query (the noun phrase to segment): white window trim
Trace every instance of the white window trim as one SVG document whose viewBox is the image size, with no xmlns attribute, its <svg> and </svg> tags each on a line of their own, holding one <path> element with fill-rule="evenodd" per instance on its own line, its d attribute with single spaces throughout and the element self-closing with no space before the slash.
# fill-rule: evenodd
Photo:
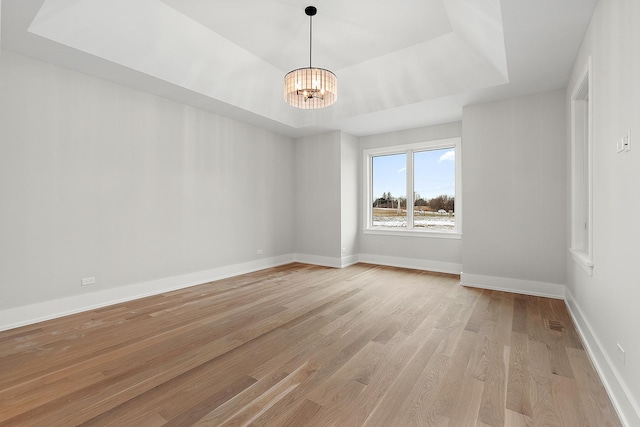
<svg viewBox="0 0 640 427">
<path fill-rule="evenodd" d="M 574 261 L 590 275 L 593 275 L 593 205 L 592 201 L 593 187 L 593 166 L 592 143 L 592 101 L 593 97 L 592 84 L 592 60 L 590 55 L 585 66 L 579 77 L 572 92 L 571 101 L 571 213 L 571 242 L 570 252 Z M 587 105 L 587 128 L 585 129 L 587 141 L 587 199 L 587 250 L 577 247 L 576 228 L 576 220 L 582 223 L 582 219 L 576 218 L 582 210 L 578 205 L 577 190 L 578 192 L 577 175 L 583 171 L 576 166 L 575 154 L 579 144 L 585 141 L 578 141 L 576 135 L 577 120 L 576 115 L 576 102 L 580 100 L 580 94 L 586 85 L 589 101 Z"/>
<path fill-rule="evenodd" d="M 382 148 L 375 148 L 363 150 L 363 234 L 368 234 L 413 237 L 422 237 L 452 239 L 462 239 L 462 196 L 461 137 L 452 138 L 429 141 L 419 143 L 390 146 Z M 408 228 L 381 227 L 371 228 L 372 214 L 371 206 L 373 202 L 372 187 L 372 158 L 376 156 L 399 154 L 407 154 L 407 159 L 412 158 L 411 154 L 415 151 L 434 150 L 452 148 L 456 150 L 455 161 L 455 231 L 429 231 L 412 228 L 413 220 L 413 210 L 407 209 Z M 407 201 L 413 193 L 413 160 L 407 162 Z"/>
</svg>

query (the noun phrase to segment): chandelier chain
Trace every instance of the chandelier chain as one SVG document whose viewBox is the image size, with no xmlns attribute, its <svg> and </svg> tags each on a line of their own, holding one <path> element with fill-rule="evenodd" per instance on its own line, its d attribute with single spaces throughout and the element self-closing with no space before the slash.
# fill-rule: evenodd
<svg viewBox="0 0 640 427">
<path fill-rule="evenodd" d="M 312 24 L 313 16 L 310 16 L 310 38 L 309 43 L 310 47 L 309 52 L 309 68 L 312 68 L 312 28 Z"/>
</svg>

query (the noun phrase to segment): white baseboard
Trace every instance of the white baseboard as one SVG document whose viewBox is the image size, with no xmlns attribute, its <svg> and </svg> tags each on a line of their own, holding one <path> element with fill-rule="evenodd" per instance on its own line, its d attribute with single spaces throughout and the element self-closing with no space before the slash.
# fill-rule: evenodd
<svg viewBox="0 0 640 427">
<path fill-rule="evenodd" d="M 343 256 L 341 259 L 341 268 L 344 268 L 355 264 L 359 262 L 359 256 L 357 255 L 351 255 L 349 256 Z"/>
<path fill-rule="evenodd" d="M 343 262 L 342 258 L 338 257 L 330 257 L 315 255 L 295 253 L 294 256 L 294 261 L 302 263 L 323 266 L 337 268 L 343 268 Z"/>
<path fill-rule="evenodd" d="M 293 253 L 285 255 L 221 267 L 203 271 L 191 273 L 114 288 L 101 290 L 80 295 L 3 310 L 0 311 L 0 331 L 5 330 L 111 305 L 188 287 L 290 263 L 294 261 Z"/>
<path fill-rule="evenodd" d="M 640 405 L 631 398 L 632 394 L 621 379 L 622 377 L 616 369 L 607 352 L 603 351 L 603 347 L 571 293 L 567 288 L 565 298 L 565 302 L 577 330 L 581 337 L 586 350 L 610 398 L 619 417 L 624 425 L 629 427 L 634 426 L 640 426 Z"/>
<path fill-rule="evenodd" d="M 397 267 L 445 273 L 454 274 L 460 274 L 462 269 L 462 265 L 457 263 L 444 262 L 420 259 L 396 257 L 372 254 L 360 254 L 358 257 L 359 262 Z"/>
<path fill-rule="evenodd" d="M 565 285 L 516 279 L 461 273 L 461 285 L 471 287 L 509 292 L 514 293 L 553 298 L 558 299 L 564 299 L 565 293 Z"/>
</svg>

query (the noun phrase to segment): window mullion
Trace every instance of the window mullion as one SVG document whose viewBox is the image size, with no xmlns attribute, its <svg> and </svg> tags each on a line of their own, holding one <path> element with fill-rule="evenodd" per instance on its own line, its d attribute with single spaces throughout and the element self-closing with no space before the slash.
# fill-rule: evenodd
<svg viewBox="0 0 640 427">
<path fill-rule="evenodd" d="M 406 157 L 406 163 L 407 161 L 406 170 L 407 177 L 406 182 L 407 187 L 406 196 L 406 206 L 407 230 L 413 230 L 414 218 L 414 211 L 413 207 L 414 201 L 414 173 L 413 171 L 414 167 L 413 150 L 407 150 Z"/>
<path fill-rule="evenodd" d="M 373 213 L 372 208 L 374 199 L 373 188 L 373 156 L 369 154 L 367 161 L 367 166 L 366 175 L 368 182 L 367 186 L 368 192 L 367 205 L 368 205 L 366 222 L 367 220 L 367 227 L 373 227 Z"/>
</svg>

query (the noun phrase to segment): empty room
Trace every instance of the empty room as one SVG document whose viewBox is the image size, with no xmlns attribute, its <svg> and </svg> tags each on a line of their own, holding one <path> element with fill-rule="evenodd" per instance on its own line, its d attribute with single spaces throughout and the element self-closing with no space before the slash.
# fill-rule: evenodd
<svg viewBox="0 0 640 427">
<path fill-rule="evenodd" d="M 0 0 L 0 426 L 478 426 L 640 427 L 640 309 L 640 157 L 640 0 L 461 0 L 351 1 L 243 0 Z"/>
</svg>

